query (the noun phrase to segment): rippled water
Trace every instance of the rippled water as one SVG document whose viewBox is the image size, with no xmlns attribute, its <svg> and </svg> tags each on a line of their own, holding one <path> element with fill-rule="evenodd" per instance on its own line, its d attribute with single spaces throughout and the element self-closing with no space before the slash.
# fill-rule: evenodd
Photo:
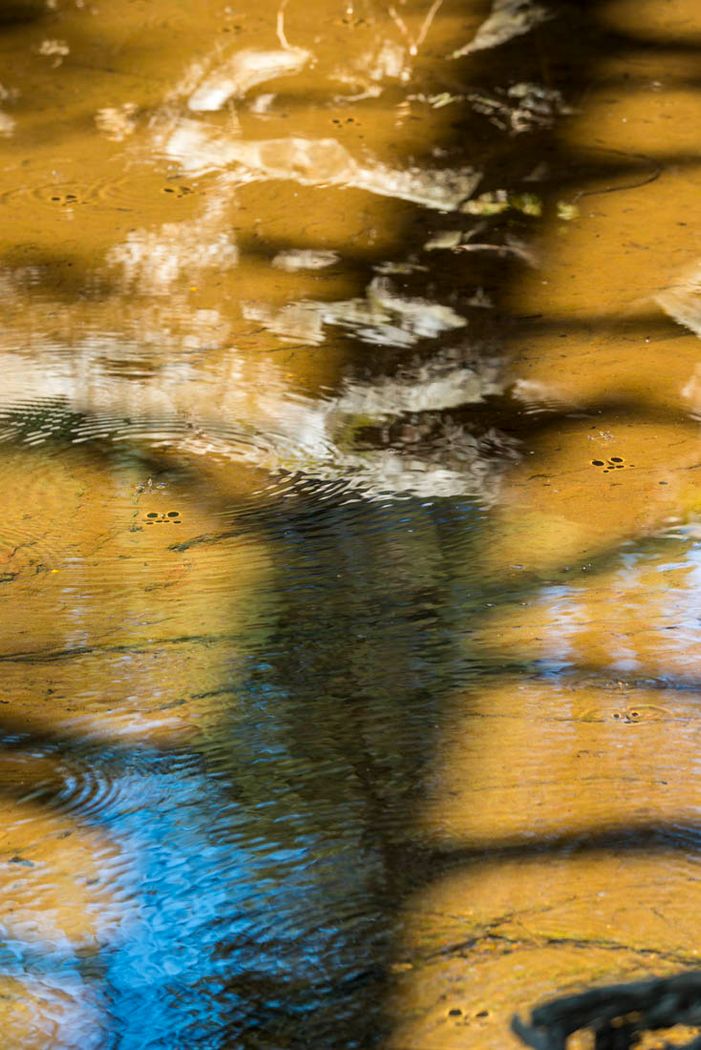
<svg viewBox="0 0 701 1050">
<path fill-rule="evenodd" d="M 0 11 L 0 611 L 0 820 L 0 1018 L 8 1048 L 455 1050 L 517 1047 L 508 1020 L 545 996 L 698 964 L 699 512 L 699 267 L 697 234 L 700 16 L 691 0 L 654 3 L 416 2 L 229 5 L 221 2 L 14 0 Z"/>
</svg>

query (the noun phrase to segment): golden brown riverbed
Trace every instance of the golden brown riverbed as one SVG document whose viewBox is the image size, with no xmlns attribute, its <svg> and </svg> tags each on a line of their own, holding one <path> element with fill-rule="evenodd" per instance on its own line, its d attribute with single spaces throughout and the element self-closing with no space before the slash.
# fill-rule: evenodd
<svg viewBox="0 0 701 1050">
<path fill-rule="evenodd" d="M 701 554 L 701 268 L 699 159 L 701 11 L 693 0 L 532 4 L 349 0 L 244 4 L 174 0 L 13 0 L 0 11 L 0 612 L 0 810 L 0 1047 L 339 1050 L 517 1050 L 510 1017 L 560 993 L 699 965 Z"/>
</svg>

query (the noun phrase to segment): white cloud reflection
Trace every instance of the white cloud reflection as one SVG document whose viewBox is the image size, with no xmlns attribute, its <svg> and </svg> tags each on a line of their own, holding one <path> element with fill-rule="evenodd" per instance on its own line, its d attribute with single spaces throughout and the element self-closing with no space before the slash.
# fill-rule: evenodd
<svg viewBox="0 0 701 1050">
<path fill-rule="evenodd" d="M 168 159 L 178 163 L 182 171 L 196 177 L 229 168 L 239 183 L 270 179 L 292 180 L 304 186 L 335 186 L 361 189 L 382 196 L 409 201 L 430 209 L 453 211 L 471 196 L 479 183 L 481 175 L 471 169 L 443 169 L 429 170 L 413 167 L 402 170 L 390 168 L 378 162 L 360 162 L 354 159 L 346 148 L 334 138 L 310 139 L 294 136 L 277 139 L 249 141 L 228 136 L 219 129 L 194 120 L 182 120 L 164 143 L 164 153 Z"/>
</svg>

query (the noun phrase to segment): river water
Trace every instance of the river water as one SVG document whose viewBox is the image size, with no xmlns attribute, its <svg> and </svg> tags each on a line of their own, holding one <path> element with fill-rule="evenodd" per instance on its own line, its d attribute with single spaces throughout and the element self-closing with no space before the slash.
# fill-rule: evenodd
<svg viewBox="0 0 701 1050">
<path fill-rule="evenodd" d="M 242 6 L 222 0 L 6 0 L 0 12 L 0 732 L 0 959 L 0 1018 L 7 1048 L 274 1050 L 516 1050 L 509 1019 L 542 999 L 600 984 L 697 966 L 700 952 L 701 528 L 701 319 L 699 10 L 695 0 L 495 1 L 264 0 Z"/>
</svg>

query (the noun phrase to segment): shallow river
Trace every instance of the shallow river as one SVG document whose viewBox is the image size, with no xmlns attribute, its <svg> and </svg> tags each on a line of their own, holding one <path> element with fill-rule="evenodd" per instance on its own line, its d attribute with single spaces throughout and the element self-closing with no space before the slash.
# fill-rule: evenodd
<svg viewBox="0 0 701 1050">
<path fill-rule="evenodd" d="M 0 1046 L 86 1050 L 517 1050 L 509 1020 L 544 998 L 605 983 L 699 966 L 701 954 L 701 363 L 700 9 L 696 0 L 537 0 L 258 0 L 5 0 L 0 11 L 0 930 Z"/>
</svg>

